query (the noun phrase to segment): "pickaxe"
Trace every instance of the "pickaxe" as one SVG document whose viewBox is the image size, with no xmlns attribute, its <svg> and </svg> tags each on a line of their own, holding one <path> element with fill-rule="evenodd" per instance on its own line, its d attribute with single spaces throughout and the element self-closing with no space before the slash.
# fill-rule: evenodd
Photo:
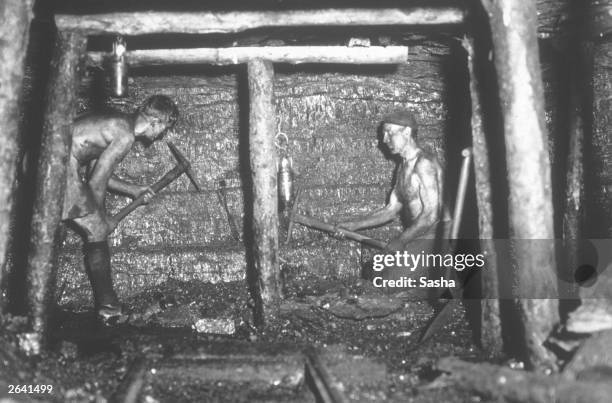
<svg viewBox="0 0 612 403">
<path fill-rule="evenodd" d="M 172 154 L 177 161 L 177 165 L 154 184 L 149 187 L 156 194 L 164 188 L 174 181 L 184 173 L 186 174 L 198 192 L 200 188 L 196 180 L 189 161 L 186 159 L 174 144 L 168 141 L 167 144 Z M 139 206 L 146 204 L 145 200 L 146 196 L 146 191 L 112 217 L 118 222 L 124 218 Z"/>
<path fill-rule="evenodd" d="M 349 239 L 355 240 L 382 250 L 387 246 L 385 242 L 375 239 L 354 231 L 347 230 L 311 217 L 310 217 L 297 213 L 298 202 L 301 195 L 301 189 L 298 189 L 293 204 L 290 214 L 286 243 L 290 243 L 294 222 L 313 228 L 332 233 L 338 233 Z"/>
</svg>

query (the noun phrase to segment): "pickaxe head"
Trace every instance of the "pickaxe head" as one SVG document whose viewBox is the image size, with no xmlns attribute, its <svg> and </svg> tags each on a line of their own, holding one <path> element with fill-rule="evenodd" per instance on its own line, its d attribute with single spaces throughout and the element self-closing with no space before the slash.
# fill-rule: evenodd
<svg viewBox="0 0 612 403">
<path fill-rule="evenodd" d="M 194 172 L 192 171 L 190 162 L 189 162 L 172 142 L 168 141 L 167 140 L 167 144 L 171 152 L 177 161 L 179 166 L 183 169 L 186 174 L 198 192 L 201 190 L 195 178 Z"/>
</svg>

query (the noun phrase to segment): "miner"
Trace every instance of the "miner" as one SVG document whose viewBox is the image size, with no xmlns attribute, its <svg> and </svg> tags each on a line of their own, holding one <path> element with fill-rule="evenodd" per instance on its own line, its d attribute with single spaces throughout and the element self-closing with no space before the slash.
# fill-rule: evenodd
<svg viewBox="0 0 612 403">
<path fill-rule="evenodd" d="M 105 194 L 109 191 L 135 198 L 144 193 L 146 202 L 154 195 L 149 187 L 128 183 L 119 179 L 112 173 L 130 150 L 136 138 L 149 144 L 158 139 L 175 124 L 178 117 L 178 110 L 174 102 L 166 96 L 156 95 L 148 98 L 134 114 L 127 114 L 115 111 L 100 113 L 89 113 L 79 116 L 72 125 L 72 145 L 67 170 L 65 195 L 62 218 L 83 237 L 86 269 L 92 287 L 96 311 L 100 319 L 106 323 L 123 318 L 122 307 L 112 285 L 108 236 L 118 224 L 105 210 Z"/>
<path fill-rule="evenodd" d="M 421 148 L 417 142 L 417 123 L 412 112 L 401 110 L 385 116 L 382 122 L 383 141 L 391 153 L 398 156 L 401 160 L 397 169 L 396 180 L 388 202 L 384 207 L 363 218 L 337 223 L 338 227 L 353 231 L 385 224 L 400 216 L 409 224 L 400 235 L 387 244 L 385 252 L 390 253 L 401 251 L 413 254 L 432 253 L 439 249 L 441 238 L 445 236 L 449 226 L 450 216 L 443 198 L 443 171 L 436 157 Z M 389 279 L 398 279 L 411 273 L 407 268 L 388 267 L 383 272 L 383 277 Z M 417 272 L 422 276 L 423 270 Z"/>
</svg>

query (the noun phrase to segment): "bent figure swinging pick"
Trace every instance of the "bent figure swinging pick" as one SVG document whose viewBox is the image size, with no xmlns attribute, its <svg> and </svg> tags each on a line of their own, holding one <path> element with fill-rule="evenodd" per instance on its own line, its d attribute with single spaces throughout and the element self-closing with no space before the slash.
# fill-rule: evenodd
<svg viewBox="0 0 612 403">
<path fill-rule="evenodd" d="M 436 250 L 441 236 L 445 235 L 451 218 L 443 197 L 443 171 L 437 159 L 418 146 L 416 139 L 417 124 L 412 112 L 401 110 L 387 116 L 382 120 L 383 140 L 392 154 L 398 155 L 401 159 L 397 172 L 395 185 L 386 206 L 363 218 L 337 223 L 336 226 L 352 231 L 381 225 L 391 221 L 399 215 L 405 216 L 411 223 L 399 236 L 388 243 L 385 249 L 386 253 L 405 251 L 411 254 L 430 253 Z M 403 276 L 410 275 L 410 271 L 402 268 L 388 267 L 383 272 L 383 278 L 397 280 Z"/>
<path fill-rule="evenodd" d="M 66 187 L 62 219 L 72 223 L 82 235 L 85 245 L 84 249 L 86 269 L 92 288 L 96 312 L 103 322 L 108 323 L 124 318 L 122 308 L 112 283 L 108 237 L 119 223 L 105 212 L 105 197 L 107 190 L 135 198 L 145 193 L 145 201 L 149 201 L 155 194 L 149 187 L 127 183 L 115 176 L 113 172 L 129 151 L 136 139 L 149 143 L 160 139 L 166 131 L 172 129 L 178 118 L 178 109 L 174 102 L 166 96 L 156 95 L 148 98 L 134 114 L 130 115 L 115 111 L 100 113 L 90 113 L 79 116 L 72 125 L 72 145 L 66 177 Z"/>
</svg>

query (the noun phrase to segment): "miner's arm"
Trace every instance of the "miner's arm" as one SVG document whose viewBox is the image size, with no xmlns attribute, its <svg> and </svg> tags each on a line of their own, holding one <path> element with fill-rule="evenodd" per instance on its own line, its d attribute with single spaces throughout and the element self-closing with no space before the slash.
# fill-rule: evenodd
<svg viewBox="0 0 612 403">
<path fill-rule="evenodd" d="M 151 198 L 154 194 L 150 187 L 131 183 L 120 179 L 117 175 L 113 174 L 109 178 L 107 190 L 118 194 L 125 195 L 134 199 L 140 196 L 144 192 L 151 191 Z M 88 172 L 92 172 L 94 171 L 97 160 L 92 160 L 89 165 Z"/>
<path fill-rule="evenodd" d="M 129 137 L 116 137 L 101 154 L 97 161 L 89 179 L 89 184 L 93 192 L 97 202 L 102 205 L 107 187 L 110 187 L 110 180 L 114 170 L 127 154 L 133 144 L 133 140 Z"/>
<path fill-rule="evenodd" d="M 149 187 L 130 183 L 123 180 L 113 174 L 109 179 L 108 188 L 110 191 L 126 195 L 132 198 L 137 198 L 142 192 L 147 190 Z"/>
<path fill-rule="evenodd" d="M 402 209 L 402 205 L 397 196 L 395 189 L 391 193 L 388 204 L 386 206 L 361 219 L 338 223 L 337 226 L 352 231 L 376 226 L 384 224 L 394 219 L 401 210 Z"/>
</svg>

